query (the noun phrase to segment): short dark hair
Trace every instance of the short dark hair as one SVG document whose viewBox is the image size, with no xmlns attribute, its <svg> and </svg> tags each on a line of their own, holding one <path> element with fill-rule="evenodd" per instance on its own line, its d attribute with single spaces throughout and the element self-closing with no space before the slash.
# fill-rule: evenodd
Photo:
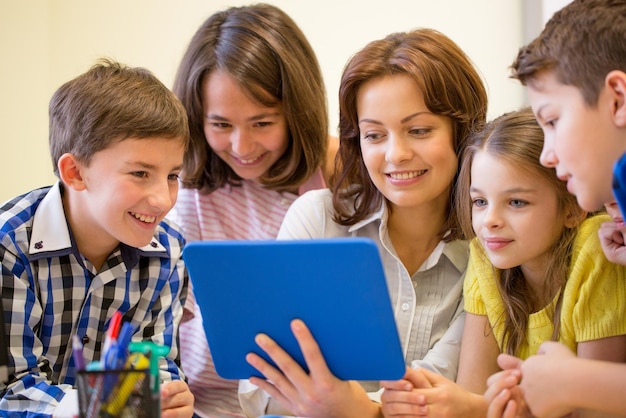
<svg viewBox="0 0 626 418">
<path fill-rule="evenodd" d="M 80 161 L 88 165 L 94 154 L 108 147 L 111 143 L 130 138 L 146 138 L 150 137 L 169 138 L 180 141 L 187 147 L 189 140 L 189 131 L 186 114 L 184 108 L 176 96 L 147 69 L 127 66 L 105 58 L 100 60 L 85 73 L 63 84 L 52 96 L 49 107 L 49 143 L 55 176 L 59 176 L 57 162 L 64 153 L 71 153 Z"/>
<path fill-rule="evenodd" d="M 545 71 L 551 71 L 562 84 L 574 86 L 580 90 L 587 105 L 595 107 L 607 74 L 614 70 L 626 71 L 626 0 L 575 0 L 556 13 L 547 23 L 539 36 L 527 45 L 521 48 L 512 66 L 512 77 L 520 80 L 524 85 L 531 84 L 538 74 Z"/>
</svg>

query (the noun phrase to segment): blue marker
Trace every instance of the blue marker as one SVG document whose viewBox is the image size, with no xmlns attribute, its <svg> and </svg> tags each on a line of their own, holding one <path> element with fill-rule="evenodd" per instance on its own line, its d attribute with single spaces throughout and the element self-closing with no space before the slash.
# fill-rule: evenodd
<svg viewBox="0 0 626 418">
<path fill-rule="evenodd" d="M 134 330 L 133 326 L 128 322 L 123 322 L 116 339 L 112 340 L 107 350 L 103 355 L 104 363 L 104 370 L 114 370 L 118 371 L 124 368 L 129 354 L 129 346 Z M 118 375 L 113 373 L 109 373 L 105 375 L 104 389 L 102 393 L 102 400 L 108 399 L 110 392 L 115 385 L 118 379 Z"/>
<path fill-rule="evenodd" d="M 118 344 L 118 355 L 119 353 L 118 362 L 115 368 L 120 369 L 124 367 L 129 354 L 129 347 L 133 333 L 134 334 L 135 329 L 130 322 L 124 322 L 121 327 L 119 332 L 117 344 Z"/>
</svg>

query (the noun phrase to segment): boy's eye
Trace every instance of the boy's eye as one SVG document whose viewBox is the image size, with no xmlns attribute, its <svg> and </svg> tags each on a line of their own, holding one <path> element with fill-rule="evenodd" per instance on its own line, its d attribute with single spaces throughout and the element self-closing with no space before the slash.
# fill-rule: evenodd
<svg viewBox="0 0 626 418">
<path fill-rule="evenodd" d="M 537 120 L 540 121 L 540 125 L 545 128 L 554 128 L 555 125 L 558 119 L 554 118 L 542 118 Z"/>
<path fill-rule="evenodd" d="M 131 174 L 136 177 L 140 178 L 144 178 L 148 176 L 148 173 L 144 171 L 135 171 L 137 172 L 132 172 Z"/>
</svg>

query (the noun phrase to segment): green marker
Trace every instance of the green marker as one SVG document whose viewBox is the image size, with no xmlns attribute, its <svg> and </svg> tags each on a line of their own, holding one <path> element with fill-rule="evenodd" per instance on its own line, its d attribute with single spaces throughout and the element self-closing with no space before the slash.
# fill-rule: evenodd
<svg viewBox="0 0 626 418">
<path fill-rule="evenodd" d="M 140 342 L 131 342 L 129 345 L 129 351 L 132 353 L 137 352 L 146 355 L 150 360 L 150 373 L 152 381 L 152 390 L 153 394 L 159 392 L 159 358 L 164 357 L 169 353 L 170 349 L 169 347 L 149 341 L 142 341 Z"/>
</svg>

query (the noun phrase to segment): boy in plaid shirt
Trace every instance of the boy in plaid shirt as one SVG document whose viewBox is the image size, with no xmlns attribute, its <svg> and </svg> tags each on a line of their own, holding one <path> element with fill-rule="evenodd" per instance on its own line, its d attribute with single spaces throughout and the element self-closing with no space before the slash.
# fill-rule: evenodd
<svg viewBox="0 0 626 418">
<path fill-rule="evenodd" d="M 50 147 L 55 173 L 59 180 L 54 186 L 37 189 L 4 203 L 0 209 L 0 256 L 2 263 L 0 285 L 9 353 L 9 382 L 0 384 L 0 415 L 51 415 L 67 391 L 75 384 L 77 368 L 72 357 L 72 335 L 77 333 L 83 344 L 85 361 L 100 360 L 105 332 L 113 313 L 120 310 L 124 322 L 130 322 L 134 329 L 133 341 L 150 341 L 170 347 L 169 355 L 160 362 L 161 396 L 162 416 L 192 416 L 193 399 L 179 366 L 178 330 L 189 281 L 180 256 L 184 242 L 179 230 L 164 219 L 177 198 L 178 178 L 189 136 L 186 114 L 177 98 L 148 71 L 104 60 L 85 73 L 61 86 L 50 101 Z"/>
</svg>

